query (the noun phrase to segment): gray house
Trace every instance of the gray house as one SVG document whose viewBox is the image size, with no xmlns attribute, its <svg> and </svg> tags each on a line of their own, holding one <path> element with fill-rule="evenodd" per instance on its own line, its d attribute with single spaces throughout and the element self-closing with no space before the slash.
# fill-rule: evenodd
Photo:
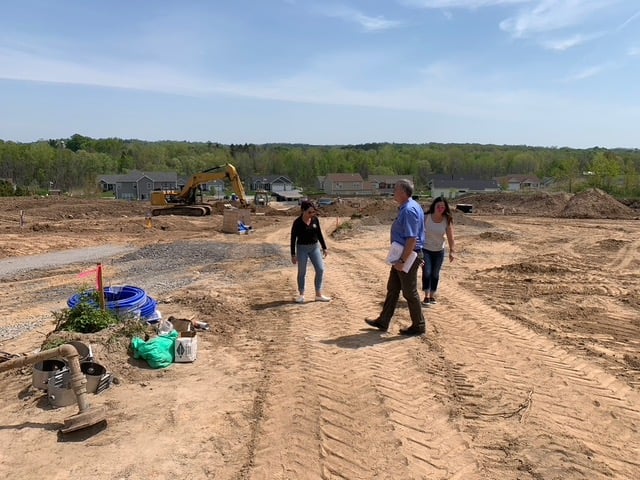
<svg viewBox="0 0 640 480">
<path fill-rule="evenodd" d="M 274 193 L 279 192 L 287 192 L 295 189 L 292 180 L 283 175 L 265 175 L 267 176 L 256 177 L 252 179 L 251 185 L 251 189 L 255 191 L 259 190 L 263 190 Z"/>
<path fill-rule="evenodd" d="M 176 172 L 147 172 L 133 171 L 129 173 L 117 175 L 106 175 L 99 177 L 98 182 L 102 192 L 113 192 L 115 199 L 132 200 L 150 200 L 152 190 L 174 190 L 178 189 L 178 180 Z"/>
<path fill-rule="evenodd" d="M 277 201 L 284 202 L 297 202 L 303 197 L 303 193 L 299 190 L 295 188 L 293 181 L 286 176 L 282 175 L 265 175 L 267 176 L 256 177 L 252 179 L 251 185 L 251 189 L 255 191 L 263 190 L 269 192 L 276 197 Z"/>
<path fill-rule="evenodd" d="M 441 196 L 448 199 L 453 199 L 463 194 L 470 193 L 481 193 L 496 192 L 500 191 L 500 187 L 496 179 L 487 180 L 470 177 L 454 177 L 444 174 L 442 175 L 435 175 L 430 178 L 428 184 L 431 190 L 431 195 L 433 198 Z"/>
<path fill-rule="evenodd" d="M 368 180 L 373 195 L 393 196 L 395 185 L 398 180 L 404 179 L 409 180 L 413 183 L 413 176 L 409 175 L 369 175 L 367 180 Z"/>
<path fill-rule="evenodd" d="M 507 190 L 512 191 L 535 190 L 541 188 L 541 181 L 536 175 L 532 174 L 525 175 L 523 174 L 513 174 L 506 176 L 497 178 L 497 181 L 502 185 L 506 186 Z"/>
</svg>

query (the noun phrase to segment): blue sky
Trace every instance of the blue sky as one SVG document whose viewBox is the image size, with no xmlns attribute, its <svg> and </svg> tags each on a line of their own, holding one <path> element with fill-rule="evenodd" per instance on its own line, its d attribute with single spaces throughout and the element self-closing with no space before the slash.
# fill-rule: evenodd
<svg viewBox="0 0 640 480">
<path fill-rule="evenodd" d="M 153 140 L 217 141 L 223 143 L 269 143 L 350 144 L 371 142 L 444 143 L 470 143 L 573 147 L 640 147 L 640 2 L 636 0 L 186 0 L 23 0 L 0 4 L 0 139 L 24 142 L 82 134 L 96 138 L 114 137 Z"/>
</svg>

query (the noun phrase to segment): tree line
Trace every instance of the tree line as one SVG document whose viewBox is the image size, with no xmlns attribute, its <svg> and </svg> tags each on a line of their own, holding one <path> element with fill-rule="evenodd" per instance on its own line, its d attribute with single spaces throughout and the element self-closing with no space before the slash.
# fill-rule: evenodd
<svg viewBox="0 0 640 480">
<path fill-rule="evenodd" d="M 541 178 L 553 178 L 557 184 L 572 192 L 578 184 L 597 187 L 613 194 L 630 197 L 640 197 L 640 149 L 608 149 L 600 148 L 580 149 L 498 145 L 425 143 L 421 144 L 371 143 L 355 145 L 256 144 L 228 145 L 212 142 L 160 141 L 151 142 L 114 138 L 96 139 L 76 134 L 69 138 L 44 140 L 30 143 L 20 143 L 0 140 L 0 181 L 0 194 L 15 194 L 13 186 L 17 186 L 19 192 L 34 192 L 51 189 L 89 193 L 97 191 L 96 179 L 101 175 L 126 173 L 133 170 L 177 172 L 179 176 L 187 177 L 215 166 L 230 163 L 235 166 L 243 180 L 272 174 L 285 175 L 301 187 L 314 188 L 318 177 L 331 173 L 360 173 L 365 179 L 370 175 L 412 175 L 418 189 L 425 189 L 432 174 L 446 174 L 455 177 L 472 177 L 486 179 L 512 174 L 534 174 Z"/>
</svg>

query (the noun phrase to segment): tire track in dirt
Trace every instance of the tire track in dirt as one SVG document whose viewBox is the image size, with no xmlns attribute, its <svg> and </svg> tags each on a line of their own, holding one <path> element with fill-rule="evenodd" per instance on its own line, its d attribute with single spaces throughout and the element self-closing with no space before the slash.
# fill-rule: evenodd
<svg viewBox="0 0 640 480">
<path fill-rule="evenodd" d="M 345 353 L 324 347 L 308 337 L 324 337 L 327 331 L 334 331 L 339 328 L 338 322 L 326 319 L 330 305 L 318 302 L 310 303 L 285 307 L 290 318 L 278 327 L 266 327 L 265 336 L 273 335 L 274 344 L 267 358 L 267 363 L 274 365 L 268 372 L 269 377 L 257 444 L 252 457 L 250 470 L 242 478 L 262 479 L 287 478 L 368 478 L 372 469 L 388 469 L 376 465 L 376 461 L 366 454 L 366 463 L 360 460 L 371 446 L 385 444 L 382 433 L 386 425 L 372 425 L 372 420 L 385 418 L 376 409 L 375 391 L 369 386 L 367 380 L 351 372 Z M 369 425 L 370 436 L 362 436 L 362 425 Z M 379 461 L 389 463 L 382 453 Z M 394 438 L 389 437 L 387 441 L 390 445 Z"/>
<path fill-rule="evenodd" d="M 259 285 L 271 285 L 282 282 L 282 276 L 264 275 L 252 291 L 252 308 L 258 312 L 273 309 L 279 313 L 273 321 L 259 322 L 259 336 L 266 349 L 262 354 L 263 376 L 256 393 L 253 411 L 254 421 L 252 439 L 248 447 L 247 460 L 238 478 L 245 479 L 260 479 L 319 478 L 320 466 L 318 462 L 317 447 L 319 407 L 315 390 L 308 380 L 308 348 L 301 340 L 300 326 L 295 318 L 295 310 L 300 307 L 289 300 L 274 300 L 272 290 Z"/>
<path fill-rule="evenodd" d="M 565 222 L 553 232 L 558 238 L 557 247 L 541 253 L 535 251 L 535 239 L 531 240 L 531 247 L 523 249 L 523 254 L 505 260 L 505 264 L 473 273 L 471 282 L 464 282 L 487 301 L 494 301 L 498 310 L 541 333 L 545 333 L 561 344 L 569 345 L 633 386 L 640 386 L 640 370 L 636 368 L 638 356 L 637 300 L 640 285 L 633 266 L 638 263 L 640 242 L 635 239 L 634 230 L 638 225 L 631 223 L 608 228 Z M 590 234 L 584 235 L 585 228 L 589 228 Z M 598 265 L 590 270 L 586 265 Z M 627 266 L 621 270 L 620 263 Z"/>
<path fill-rule="evenodd" d="M 608 269 L 622 271 L 629 268 L 632 263 L 638 263 L 638 253 L 640 250 L 640 239 L 625 245 L 616 252 L 606 266 Z M 633 269 L 632 273 L 636 273 L 635 269 Z"/>
<path fill-rule="evenodd" d="M 455 305 L 442 321 L 437 321 L 440 342 L 448 360 L 460 370 L 455 384 L 474 394 L 460 396 L 464 430 L 476 437 L 477 447 L 493 453 L 480 461 L 494 479 L 516 467 L 529 472 L 533 478 L 552 478 L 564 471 L 563 478 L 633 478 L 640 465 L 633 453 L 640 449 L 640 441 L 635 430 L 640 423 L 639 399 L 637 393 L 594 365 L 574 356 L 533 332 L 493 310 L 473 295 L 458 288 L 455 282 L 447 282 L 442 291 L 448 304 Z M 625 451 L 609 447 L 611 424 L 629 437 Z M 505 430 L 510 431 L 510 436 L 501 435 Z M 500 357 L 493 352 L 494 348 L 500 352 Z"/>
<path fill-rule="evenodd" d="M 414 358 L 425 350 L 423 341 L 393 335 L 385 337 L 365 326 L 362 318 L 378 312 L 378 305 L 371 299 L 382 295 L 388 270 L 384 262 L 384 252 L 360 251 L 356 245 L 340 246 L 330 245 L 331 256 L 327 259 L 327 292 L 335 297 L 331 303 L 310 302 L 303 305 L 281 305 L 282 317 L 276 326 L 265 325 L 263 333 L 273 345 L 264 361 L 266 378 L 263 406 L 258 421 L 255 445 L 241 477 L 255 479 L 291 478 L 350 479 L 373 478 L 439 479 L 472 478 L 477 466 L 464 440 L 448 419 L 448 410 L 442 398 L 447 398 L 446 379 L 440 378 L 438 382 L 420 369 Z M 295 291 L 295 268 L 289 271 L 285 287 Z M 253 295 L 266 300 L 271 292 L 254 289 Z M 398 317 L 406 322 L 407 312 L 399 308 Z"/>
<path fill-rule="evenodd" d="M 424 353 L 424 343 L 415 338 L 405 338 L 393 333 L 398 329 L 392 324 L 389 335 L 384 335 L 366 328 L 363 333 L 353 334 L 354 327 L 362 332 L 364 312 L 371 310 L 372 296 L 383 297 L 389 267 L 384 262 L 385 252 L 368 252 L 357 249 L 344 251 L 339 250 L 343 268 L 332 272 L 332 285 L 341 292 L 344 305 L 344 313 L 340 321 L 348 333 L 334 341 L 337 347 L 354 350 L 348 359 L 354 372 L 358 375 L 365 375 L 375 391 L 397 444 L 387 455 L 402 457 L 404 466 L 402 470 L 388 471 L 392 478 L 471 478 L 476 469 L 475 459 L 470 455 L 466 441 L 448 421 L 448 410 L 440 399 L 448 397 L 445 379 L 420 370 L 415 357 Z M 408 311 L 400 306 L 396 314 L 397 320 L 408 324 Z M 377 307 L 369 316 L 375 316 L 379 311 Z M 362 272 L 363 264 L 368 267 Z"/>
</svg>

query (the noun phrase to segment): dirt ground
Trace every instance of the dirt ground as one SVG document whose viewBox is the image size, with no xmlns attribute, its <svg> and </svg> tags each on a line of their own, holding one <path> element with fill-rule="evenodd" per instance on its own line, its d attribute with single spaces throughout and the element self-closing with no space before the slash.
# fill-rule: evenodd
<svg viewBox="0 0 640 480">
<path fill-rule="evenodd" d="M 96 258 L 77 260 L 91 248 L 111 248 L 109 256 L 102 257 L 107 285 L 136 284 L 158 300 L 163 317 L 193 318 L 211 324 L 211 331 L 200 332 L 197 361 L 155 371 L 129 353 L 126 342 L 110 342 L 104 333 L 77 337 L 91 344 L 96 358 L 119 382 L 89 401 L 107 409 L 107 428 L 72 437 L 57 434 L 65 419 L 78 412 L 77 406 L 50 408 L 46 394 L 31 387 L 31 367 L 0 373 L 0 476 L 9 479 L 341 479 L 498 479 L 502 480 L 635 479 L 640 471 L 640 227 L 638 212 L 595 190 L 578 195 L 494 195 L 464 199 L 475 206 L 473 215 L 455 214 L 458 258 L 443 266 L 438 304 L 424 308 L 429 327 L 426 338 L 403 338 L 396 331 L 410 322 L 402 299 L 388 335 L 369 329 L 362 319 L 376 316 L 381 307 L 389 268 L 385 263 L 389 226 L 396 210 L 391 200 L 347 200 L 324 209 L 321 219 L 330 253 L 326 260 L 326 293 L 333 301 L 295 304 L 296 269 L 289 261 L 288 238 L 294 211 L 271 209 L 252 217 L 253 234 L 222 234 L 222 217 L 154 217 L 149 225 L 145 203 L 56 198 L 0 199 L 0 351 L 16 354 L 37 352 L 53 329 L 51 312 L 65 308 L 68 296 L 84 284 L 77 274 L 95 267 Z M 66 260 L 33 266 L 34 255 L 57 255 L 70 253 Z"/>
</svg>

